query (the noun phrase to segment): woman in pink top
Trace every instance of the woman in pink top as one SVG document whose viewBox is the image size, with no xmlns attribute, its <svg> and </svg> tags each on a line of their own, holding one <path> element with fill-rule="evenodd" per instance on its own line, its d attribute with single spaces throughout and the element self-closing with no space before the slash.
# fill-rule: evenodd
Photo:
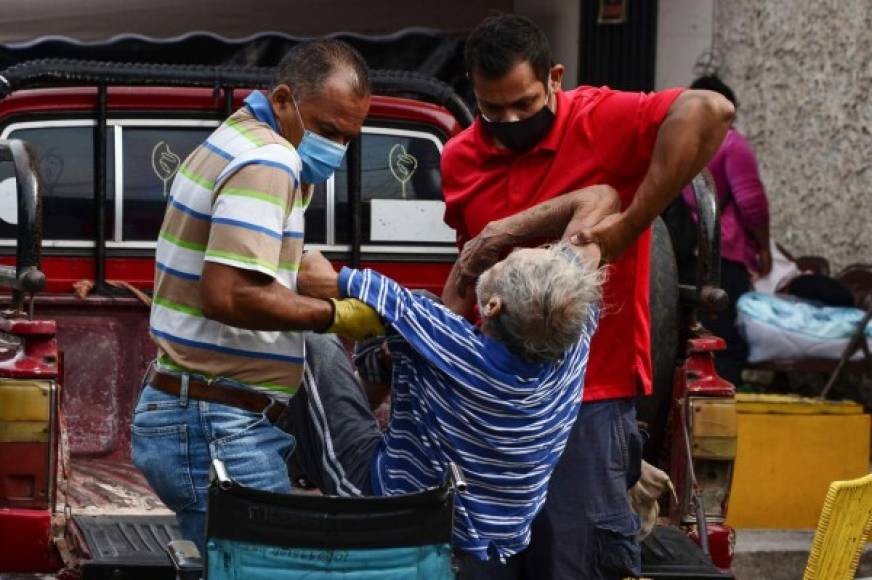
<svg viewBox="0 0 872 580">
<path fill-rule="evenodd" d="M 721 286 L 730 296 L 730 307 L 715 318 L 701 316 L 704 326 L 727 341 L 727 350 L 716 355 L 716 366 L 720 375 L 736 384 L 740 378 L 741 369 L 747 358 L 747 345 L 735 327 L 736 315 L 735 304 L 741 294 L 750 291 L 752 276 L 767 274 L 771 268 L 772 259 L 769 249 L 769 217 L 767 196 L 760 179 L 756 159 L 748 141 L 738 130 L 731 127 L 720 147 L 707 166 L 713 178 L 719 202 L 721 234 Z M 720 93 L 738 107 L 734 92 L 715 75 L 697 78 L 690 88 L 710 90 Z M 696 201 L 690 188 L 685 188 L 681 195 L 696 221 Z"/>
</svg>

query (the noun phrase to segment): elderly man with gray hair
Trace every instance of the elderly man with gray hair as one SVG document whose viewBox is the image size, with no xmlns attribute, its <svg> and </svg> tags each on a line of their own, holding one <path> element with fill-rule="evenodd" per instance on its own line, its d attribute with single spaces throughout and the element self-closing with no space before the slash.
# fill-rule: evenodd
<svg viewBox="0 0 872 580">
<path fill-rule="evenodd" d="M 390 495 L 412 493 L 440 483 L 450 462 L 457 464 L 465 475 L 469 490 L 457 499 L 454 539 L 456 547 L 481 560 L 509 558 L 529 543 L 531 522 L 544 503 L 550 478 L 579 410 L 590 339 L 597 325 L 602 276 L 596 247 L 575 246 L 563 241 L 550 246 L 516 250 L 487 269 L 478 279 L 476 291 L 482 322 L 480 329 L 430 297 L 410 291 L 374 271 L 344 268 L 337 274 L 325 257 L 310 252 L 304 260 L 298 280 L 300 291 L 319 298 L 360 300 L 378 311 L 388 331 L 387 337 L 359 345 L 353 361 L 363 382 L 391 384 L 392 416 L 386 433 L 380 432 L 341 343 L 324 335 L 308 335 L 306 388 L 292 400 L 284 424 L 299 443 L 296 460 L 305 475 L 325 493 L 344 495 Z M 617 196 L 611 187 L 596 186 L 552 200 L 541 212 L 561 228 L 566 239 L 581 222 L 597 221 L 618 210 Z M 528 235 L 522 231 L 513 232 L 521 239 Z"/>
</svg>

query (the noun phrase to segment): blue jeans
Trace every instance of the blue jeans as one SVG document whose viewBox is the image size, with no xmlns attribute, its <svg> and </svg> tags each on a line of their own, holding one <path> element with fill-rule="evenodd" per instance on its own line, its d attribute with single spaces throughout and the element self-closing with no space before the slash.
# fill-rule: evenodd
<svg viewBox="0 0 872 580">
<path fill-rule="evenodd" d="M 188 399 L 186 395 L 179 397 L 162 392 L 147 384 L 142 391 L 134 411 L 132 442 L 132 459 L 162 502 L 175 512 L 183 537 L 195 542 L 203 554 L 205 539 L 205 518 L 209 467 L 213 459 L 222 459 L 230 477 L 242 485 L 271 492 L 290 493 L 291 484 L 287 469 L 287 460 L 296 445 L 294 437 L 275 427 L 263 412 L 253 412 L 216 403 Z"/>
<path fill-rule="evenodd" d="M 496 560 L 481 562 L 471 557 L 462 556 L 459 579 L 466 580 L 616 580 L 639 574 L 641 565 L 641 546 L 634 540 L 640 526 L 639 518 L 631 509 L 626 491 L 638 481 L 641 465 L 642 439 L 637 426 L 634 401 L 630 399 L 617 399 L 583 404 L 551 479 L 546 502 L 531 528 L 531 543 L 524 551 L 510 558 L 503 564 Z"/>
</svg>

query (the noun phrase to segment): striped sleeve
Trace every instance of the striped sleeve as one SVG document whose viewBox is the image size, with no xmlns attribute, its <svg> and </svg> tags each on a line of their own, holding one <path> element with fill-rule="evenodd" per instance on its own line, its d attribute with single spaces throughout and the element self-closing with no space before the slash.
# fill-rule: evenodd
<svg viewBox="0 0 872 580">
<path fill-rule="evenodd" d="M 275 278 L 279 269 L 284 226 L 293 194 L 294 183 L 283 169 L 261 164 L 250 163 L 243 166 L 230 175 L 220 180 L 212 209 L 211 224 L 205 260 L 247 270 L 260 272 Z"/>
<path fill-rule="evenodd" d="M 384 344 L 384 337 L 376 337 L 356 344 L 352 360 L 361 378 L 366 382 L 382 384 L 383 383 L 389 383 L 389 374 L 382 364 L 380 354 Z"/>
<path fill-rule="evenodd" d="M 390 358 L 383 355 L 386 344 L 389 349 L 396 349 L 404 340 L 398 335 L 393 333 L 386 337 L 377 337 L 356 343 L 352 361 L 360 377 L 366 382 L 378 384 L 390 384 L 392 370 Z"/>
<path fill-rule="evenodd" d="M 456 380 L 467 381 L 471 373 L 476 373 L 475 362 L 479 359 L 480 343 L 473 325 L 441 304 L 425 296 L 411 292 L 390 279 L 370 270 L 356 270 L 345 267 L 339 273 L 339 287 L 344 296 L 357 298 L 375 309 L 390 326 L 401 335 L 410 346 L 432 364 Z"/>
</svg>

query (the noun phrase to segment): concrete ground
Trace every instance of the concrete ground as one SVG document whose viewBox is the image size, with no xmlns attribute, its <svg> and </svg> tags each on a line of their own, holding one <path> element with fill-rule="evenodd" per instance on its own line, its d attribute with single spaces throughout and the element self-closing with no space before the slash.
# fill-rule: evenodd
<svg viewBox="0 0 872 580">
<path fill-rule="evenodd" d="M 814 531 L 751 530 L 736 530 L 736 543 L 733 564 L 733 571 L 737 580 L 795 580 L 802 577 Z M 872 577 L 872 544 L 868 544 L 862 556 L 856 575 L 857 578 Z"/>
</svg>

